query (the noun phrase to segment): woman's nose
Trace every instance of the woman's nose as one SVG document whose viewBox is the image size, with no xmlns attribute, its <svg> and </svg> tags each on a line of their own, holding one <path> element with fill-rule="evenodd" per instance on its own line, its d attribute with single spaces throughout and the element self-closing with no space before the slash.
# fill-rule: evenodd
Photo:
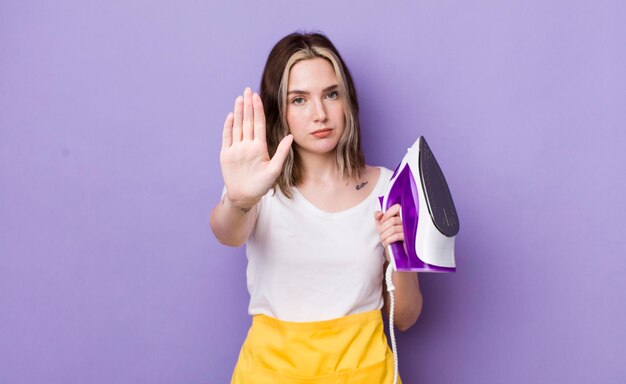
<svg viewBox="0 0 626 384">
<path fill-rule="evenodd" d="M 325 121 L 327 116 L 326 114 L 325 107 L 322 101 L 319 100 L 314 103 L 314 108 L 313 112 L 315 121 Z"/>
</svg>

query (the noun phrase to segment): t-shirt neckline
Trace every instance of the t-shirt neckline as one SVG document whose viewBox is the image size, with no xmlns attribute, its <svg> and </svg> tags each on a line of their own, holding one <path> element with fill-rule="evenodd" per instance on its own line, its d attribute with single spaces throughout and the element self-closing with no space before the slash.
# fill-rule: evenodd
<svg viewBox="0 0 626 384">
<path fill-rule="evenodd" d="M 294 197 L 298 198 L 308 210 L 325 217 L 332 218 L 336 218 L 346 216 L 358 210 L 371 202 L 373 198 L 377 198 L 376 194 L 380 189 L 380 185 L 383 181 L 383 171 L 382 167 L 377 167 L 379 171 L 378 179 L 372 191 L 361 201 L 355 205 L 341 211 L 333 212 L 326 211 L 318 207 L 312 203 L 303 195 L 299 191 L 295 185 L 292 189 L 294 193 Z"/>
</svg>

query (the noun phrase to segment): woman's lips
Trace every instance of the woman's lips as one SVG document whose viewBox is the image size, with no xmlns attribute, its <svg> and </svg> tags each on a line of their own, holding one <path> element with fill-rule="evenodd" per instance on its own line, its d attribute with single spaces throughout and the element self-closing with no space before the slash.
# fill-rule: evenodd
<svg viewBox="0 0 626 384">
<path fill-rule="evenodd" d="M 312 135 L 313 135 L 318 138 L 324 138 L 330 135 L 332 131 L 332 129 L 328 128 L 324 128 L 326 129 L 321 129 L 313 132 Z"/>
</svg>

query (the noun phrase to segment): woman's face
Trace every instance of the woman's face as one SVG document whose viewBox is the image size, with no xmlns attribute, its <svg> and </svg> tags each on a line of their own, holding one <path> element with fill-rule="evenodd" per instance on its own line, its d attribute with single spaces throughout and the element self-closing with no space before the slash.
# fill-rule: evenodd
<svg viewBox="0 0 626 384">
<path fill-rule="evenodd" d="M 319 154 L 333 153 L 345 128 L 344 101 L 346 96 L 339 93 L 338 81 L 331 63 L 322 57 L 298 61 L 290 70 L 288 86 L 286 116 L 287 122 L 297 150 Z"/>
</svg>

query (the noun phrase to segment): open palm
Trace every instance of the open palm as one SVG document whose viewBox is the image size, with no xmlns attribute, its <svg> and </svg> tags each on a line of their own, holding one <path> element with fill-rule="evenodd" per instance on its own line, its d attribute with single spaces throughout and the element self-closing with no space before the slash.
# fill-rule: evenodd
<svg viewBox="0 0 626 384">
<path fill-rule="evenodd" d="M 243 97 L 239 96 L 235 102 L 234 112 L 228 115 L 224 124 L 220 162 L 228 197 L 233 203 L 243 208 L 250 207 L 257 203 L 270 189 L 281 172 L 282 166 L 288 154 L 293 138 L 289 135 L 282 139 L 273 158 L 269 157 L 266 139 L 266 123 L 262 103 L 259 95 L 246 88 Z"/>
</svg>

